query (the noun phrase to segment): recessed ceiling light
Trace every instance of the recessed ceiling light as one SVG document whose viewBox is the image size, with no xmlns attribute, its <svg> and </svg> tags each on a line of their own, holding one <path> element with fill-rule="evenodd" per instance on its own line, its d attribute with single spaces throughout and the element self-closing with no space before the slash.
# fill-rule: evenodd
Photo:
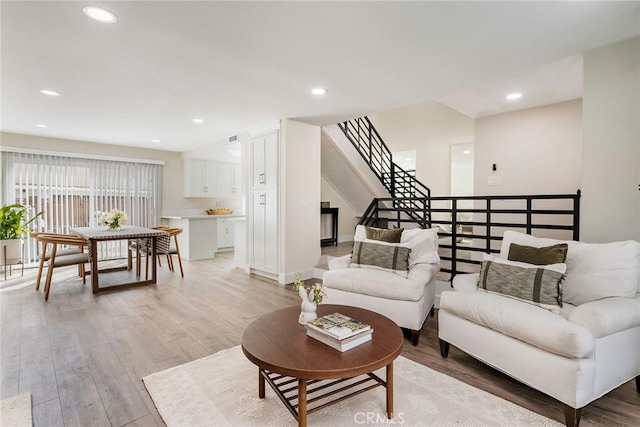
<svg viewBox="0 0 640 427">
<path fill-rule="evenodd" d="M 508 100 L 514 100 L 518 99 L 522 97 L 522 94 L 520 93 L 513 93 L 506 96 L 507 101 Z"/>
<path fill-rule="evenodd" d="M 471 151 L 469 150 L 464 150 L 462 153 L 466 155 L 471 154 Z"/>
<path fill-rule="evenodd" d="M 36 127 L 43 128 L 47 128 L 48 126 L 49 125 L 41 124 L 36 124 Z"/>
<path fill-rule="evenodd" d="M 204 120 L 199 118 L 195 118 L 191 120 L 195 123 L 203 123 Z"/>
<path fill-rule="evenodd" d="M 103 8 L 98 7 L 94 6 L 85 6 L 82 11 L 89 17 L 97 21 L 104 23 L 114 23 L 117 21 L 117 17 L 111 12 Z"/>
<path fill-rule="evenodd" d="M 413 159 L 409 157 L 404 159 L 407 161 L 412 161 Z"/>
<path fill-rule="evenodd" d="M 51 96 L 60 96 L 60 94 L 56 92 L 51 90 L 44 89 L 39 91 L 41 92 L 40 93 Z"/>
<path fill-rule="evenodd" d="M 323 95 L 327 93 L 327 90 L 323 88 L 313 88 L 311 91 L 312 94 L 317 95 Z"/>
<path fill-rule="evenodd" d="M 161 141 L 157 139 L 153 139 L 151 142 L 155 143 L 159 143 Z"/>
</svg>

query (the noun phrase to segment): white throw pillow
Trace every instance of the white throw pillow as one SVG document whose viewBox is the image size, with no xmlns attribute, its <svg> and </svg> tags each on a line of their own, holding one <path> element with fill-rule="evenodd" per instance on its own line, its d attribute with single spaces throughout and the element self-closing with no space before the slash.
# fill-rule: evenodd
<svg viewBox="0 0 640 427">
<path fill-rule="evenodd" d="M 567 276 L 563 284 L 563 301 L 576 305 L 610 297 L 633 297 L 640 289 L 640 243 L 636 241 L 627 241 L 607 243 L 589 243 L 541 238 L 513 231 L 506 231 L 503 238 L 500 255 L 502 259 L 507 259 L 510 244 L 514 243 L 527 246 L 542 247 L 562 243 L 568 243 L 567 261 Z"/>
</svg>

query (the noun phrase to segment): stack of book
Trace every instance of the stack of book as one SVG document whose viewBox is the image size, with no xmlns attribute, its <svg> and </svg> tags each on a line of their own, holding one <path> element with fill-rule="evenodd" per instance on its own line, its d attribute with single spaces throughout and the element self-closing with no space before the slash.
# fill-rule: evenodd
<svg viewBox="0 0 640 427">
<path fill-rule="evenodd" d="M 342 352 L 346 351 L 359 345 L 371 340 L 373 331 L 370 325 L 363 323 L 339 313 L 333 313 L 316 319 L 307 323 L 307 335 Z"/>
</svg>

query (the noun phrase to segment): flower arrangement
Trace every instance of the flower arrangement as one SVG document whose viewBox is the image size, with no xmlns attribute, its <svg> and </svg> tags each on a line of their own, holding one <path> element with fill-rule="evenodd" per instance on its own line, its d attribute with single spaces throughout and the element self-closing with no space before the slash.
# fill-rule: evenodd
<svg viewBox="0 0 640 427">
<path fill-rule="evenodd" d="M 111 211 L 102 213 L 99 221 L 99 225 L 105 225 L 111 230 L 119 230 L 122 226 L 126 224 L 128 220 L 126 213 L 120 210 L 116 209 L 112 209 Z"/>
<path fill-rule="evenodd" d="M 322 304 L 323 300 L 327 298 L 327 293 L 325 288 L 322 283 L 315 283 L 310 286 L 307 286 L 299 273 L 294 273 L 295 279 L 293 285 L 293 290 L 298 293 L 304 301 L 308 299 L 308 301 L 313 302 L 317 304 Z"/>
</svg>

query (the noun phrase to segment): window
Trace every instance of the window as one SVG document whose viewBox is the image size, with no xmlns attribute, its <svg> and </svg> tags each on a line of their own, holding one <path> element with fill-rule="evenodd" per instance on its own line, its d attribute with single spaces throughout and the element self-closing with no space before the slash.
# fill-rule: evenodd
<svg viewBox="0 0 640 427">
<path fill-rule="evenodd" d="M 81 158 L 53 155 L 16 152 L 3 152 L 2 159 L 3 203 L 18 203 L 31 207 L 33 213 L 45 211 L 33 228 L 39 231 L 68 233 L 70 228 L 96 226 L 102 212 L 114 209 L 120 209 L 127 213 L 131 225 L 150 227 L 158 224 L 160 219 L 162 187 L 162 164 Z M 126 255 L 126 241 L 100 245 L 100 259 L 119 258 Z M 25 249 L 26 262 L 34 262 L 38 252 L 31 238 Z"/>
</svg>

